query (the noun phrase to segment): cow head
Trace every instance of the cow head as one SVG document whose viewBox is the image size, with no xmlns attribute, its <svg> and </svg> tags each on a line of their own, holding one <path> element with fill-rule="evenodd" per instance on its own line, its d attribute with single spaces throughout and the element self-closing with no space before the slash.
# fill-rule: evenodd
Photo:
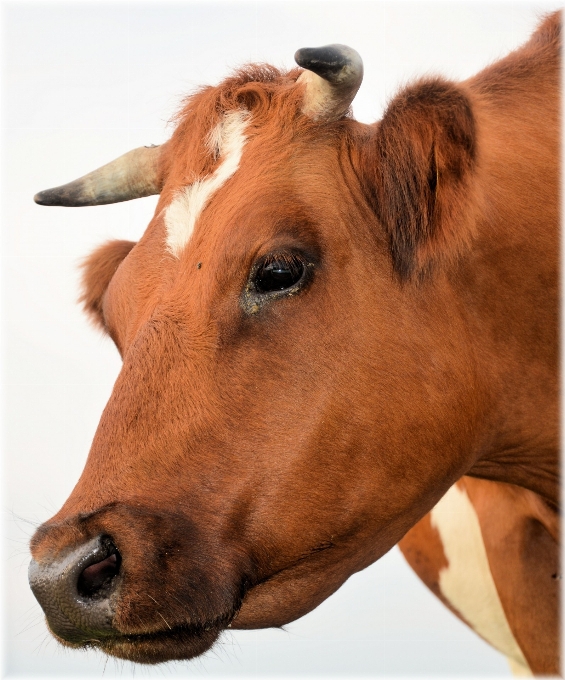
<svg viewBox="0 0 565 680">
<path fill-rule="evenodd" d="M 83 474 L 63 508 L 39 529 L 32 540 L 31 584 L 56 638 L 71 646 L 92 645 L 118 657 L 149 663 L 196 656 L 210 647 L 224 628 L 280 626 L 307 613 L 332 593 L 350 576 L 387 552 L 473 462 L 482 445 L 480 423 L 489 402 L 477 372 L 474 350 L 450 284 L 449 267 L 472 241 L 478 199 L 475 179 L 476 137 L 472 107 L 464 89 L 439 79 L 416 83 L 392 101 L 382 121 L 371 126 L 356 122 L 347 111 L 363 75 L 360 59 L 351 49 L 334 46 L 296 53 L 302 69 L 284 73 L 267 66 L 245 68 L 218 86 L 203 89 L 188 100 L 172 137 L 164 146 L 137 150 L 74 183 L 37 195 L 39 204 L 92 206 L 160 192 L 156 213 L 139 243 L 117 241 L 104 244 L 85 262 L 83 299 L 86 309 L 115 342 L 124 364 L 97 430 Z"/>
</svg>

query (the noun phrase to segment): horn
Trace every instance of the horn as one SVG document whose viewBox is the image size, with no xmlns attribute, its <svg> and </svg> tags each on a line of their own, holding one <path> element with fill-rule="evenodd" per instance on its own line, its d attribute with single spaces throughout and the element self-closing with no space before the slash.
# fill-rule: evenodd
<svg viewBox="0 0 565 680">
<path fill-rule="evenodd" d="M 159 169 L 159 159 L 162 150 L 160 146 L 153 146 L 134 149 L 96 170 L 67 184 L 40 192 L 34 196 L 34 201 L 40 205 L 78 207 L 115 203 L 160 193 L 162 186 Z"/>
<path fill-rule="evenodd" d="M 315 120 L 336 121 L 346 114 L 361 84 L 363 76 L 363 64 L 360 56 L 355 50 L 347 46 L 338 44 L 334 44 L 316 48 L 303 48 L 297 51 L 294 58 L 298 65 L 305 69 L 296 82 L 307 84 L 302 109 L 304 114 Z"/>
</svg>

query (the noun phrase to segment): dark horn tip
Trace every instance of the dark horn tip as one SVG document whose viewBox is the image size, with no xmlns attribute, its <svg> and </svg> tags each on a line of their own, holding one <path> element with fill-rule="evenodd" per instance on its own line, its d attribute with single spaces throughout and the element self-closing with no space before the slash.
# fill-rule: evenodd
<svg viewBox="0 0 565 680">
<path fill-rule="evenodd" d="M 38 204 L 44 206 L 80 207 L 104 203 L 104 201 L 99 198 L 95 201 L 84 195 L 84 190 L 81 184 L 74 182 L 70 184 L 45 190 L 38 193 L 34 196 L 34 201 Z"/>
<path fill-rule="evenodd" d="M 54 205 L 60 205 L 57 201 L 57 197 L 53 195 L 52 190 L 46 190 L 38 193 L 34 196 L 34 200 L 36 204 L 47 206 Z"/>
<path fill-rule="evenodd" d="M 345 54 L 342 46 L 338 45 L 328 45 L 316 48 L 301 48 L 295 53 L 294 58 L 297 64 L 303 68 L 312 71 L 324 79 L 331 82 L 336 76 L 338 76 L 343 68 L 350 63 L 349 55 Z"/>
</svg>

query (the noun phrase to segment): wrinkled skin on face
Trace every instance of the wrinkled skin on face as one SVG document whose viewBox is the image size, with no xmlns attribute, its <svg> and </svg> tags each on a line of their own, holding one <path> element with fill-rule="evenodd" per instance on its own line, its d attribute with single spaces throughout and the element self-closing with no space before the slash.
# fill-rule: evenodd
<svg viewBox="0 0 565 680">
<path fill-rule="evenodd" d="M 195 96 L 184 113 L 163 161 L 164 186 L 155 216 L 139 243 L 110 242 L 91 255 L 85 266 L 85 306 L 113 339 L 123 358 L 123 367 L 102 417 L 82 476 L 62 510 L 38 530 L 31 544 L 37 564 L 58 564 L 65 554 L 98 536 L 110 536 L 121 558 L 107 626 L 96 627 L 71 610 L 60 616 L 55 602 L 42 603 L 53 632 L 68 645 L 92 644 L 115 656 L 146 663 L 196 656 L 210 647 L 225 626 L 248 628 L 284 625 L 313 609 L 352 575 L 386 553 L 491 446 L 499 416 L 491 372 L 503 373 L 507 365 L 486 369 L 493 345 L 477 345 L 481 316 L 490 306 L 488 295 L 472 305 L 462 298 L 453 273 L 475 237 L 476 217 L 468 202 L 479 205 L 481 175 L 474 165 L 474 125 L 482 123 L 480 106 L 471 109 L 466 91 L 443 81 L 414 86 L 415 105 L 404 115 L 402 101 L 380 125 L 364 126 L 348 118 L 332 123 L 316 123 L 299 114 L 295 72 L 274 82 L 248 84 L 242 75 Z M 250 113 L 239 169 L 209 198 L 185 247 L 175 256 L 167 245 L 166 208 L 194 178 L 209 176 L 222 161 L 207 152 L 206 141 L 220 102 L 224 111 L 244 106 Z M 434 196 L 428 233 L 391 237 L 394 225 L 381 206 L 387 181 L 386 143 L 403 124 L 417 141 L 406 157 L 417 163 L 414 149 L 422 147 L 425 200 L 430 201 L 428 144 L 436 147 L 435 171 L 444 192 Z M 263 261 L 297 258 L 306 273 L 297 285 L 275 295 L 257 292 L 257 271 Z M 461 136 L 442 135 L 443 113 L 433 108 L 439 94 Z M 426 108 L 433 125 L 412 124 Z M 389 172 L 402 184 L 402 163 Z"/>
</svg>

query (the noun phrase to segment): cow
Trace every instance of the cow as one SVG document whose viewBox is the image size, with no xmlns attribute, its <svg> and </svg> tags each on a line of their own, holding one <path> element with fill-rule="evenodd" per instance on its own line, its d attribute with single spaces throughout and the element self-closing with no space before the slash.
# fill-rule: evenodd
<svg viewBox="0 0 565 680">
<path fill-rule="evenodd" d="M 349 109 L 364 74 L 360 55 L 342 44 L 298 50 L 298 68 L 286 73 L 266 65 L 249 66 L 188 98 L 171 139 L 161 146 L 137 149 L 72 183 L 36 195 L 38 204 L 76 206 L 107 204 L 159 193 L 155 214 L 140 242 L 109 241 L 85 261 L 82 302 L 91 319 L 114 340 L 124 364 L 96 433 L 82 476 L 61 510 L 37 530 L 31 543 L 30 583 L 56 639 L 71 647 L 93 646 L 117 657 L 147 664 L 195 657 L 210 648 L 226 628 L 278 627 L 311 611 L 355 572 L 367 567 L 398 542 L 417 573 L 451 609 L 526 671 L 558 673 L 558 384 L 557 365 L 560 16 L 547 18 L 525 45 L 463 83 L 426 77 L 402 89 L 376 125 L 355 122 Z M 497 595 L 476 615 L 479 594 Z M 473 591 L 460 588 L 475 575 L 485 577 Z"/>
</svg>

